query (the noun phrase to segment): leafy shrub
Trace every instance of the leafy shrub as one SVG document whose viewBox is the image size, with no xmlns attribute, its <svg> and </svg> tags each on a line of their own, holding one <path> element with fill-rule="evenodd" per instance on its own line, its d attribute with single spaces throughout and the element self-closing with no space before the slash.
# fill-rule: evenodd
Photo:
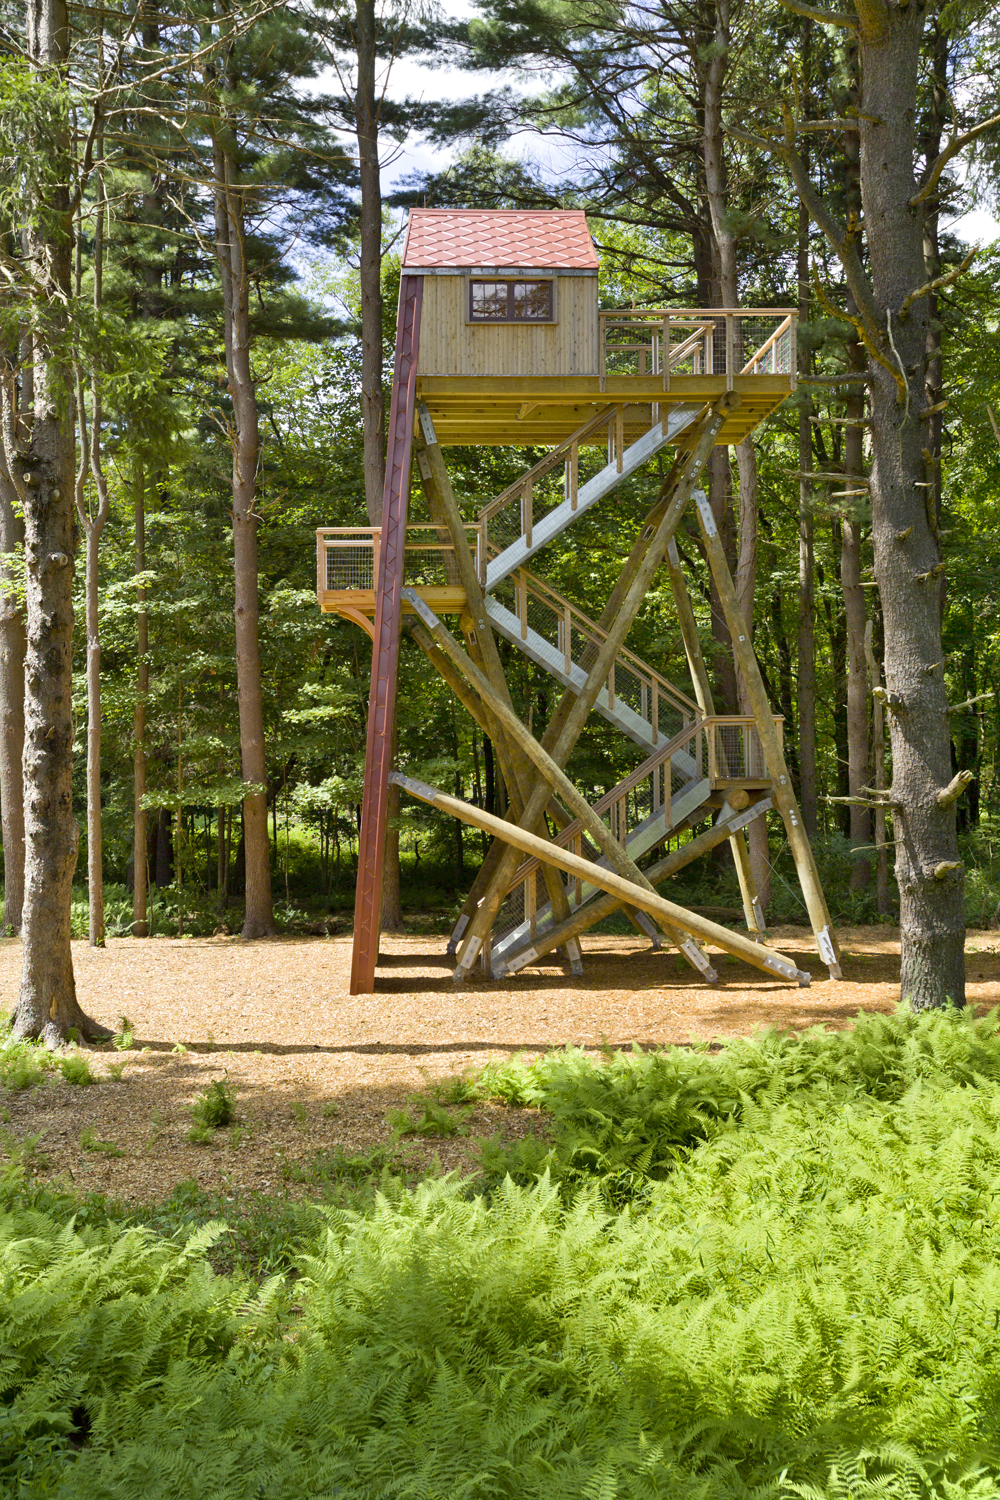
<svg viewBox="0 0 1000 1500">
<path fill-rule="evenodd" d="M 397 1139 L 410 1135 L 445 1138 L 468 1134 L 464 1122 L 471 1111 L 471 1106 L 457 1111 L 453 1114 L 432 1099 L 418 1099 L 411 1110 L 389 1110 L 386 1117 Z"/>
</svg>

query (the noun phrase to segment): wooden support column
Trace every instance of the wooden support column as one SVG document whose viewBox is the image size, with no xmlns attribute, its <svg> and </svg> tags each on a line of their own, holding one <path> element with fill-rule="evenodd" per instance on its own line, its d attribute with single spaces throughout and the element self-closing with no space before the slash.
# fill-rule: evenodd
<svg viewBox="0 0 1000 1500">
<path fill-rule="evenodd" d="M 667 551 L 666 564 L 696 700 L 703 714 L 710 717 L 715 713 L 714 700 L 706 666 L 700 648 L 697 626 L 689 593 L 675 542 L 671 541 Z M 730 844 L 738 879 L 746 923 L 750 932 L 763 934 L 767 929 L 752 872 L 746 834 L 742 830 L 733 835 Z"/>
<path fill-rule="evenodd" d="M 411 795 L 476 827 L 483 828 L 510 843 L 517 860 L 517 851 L 554 864 L 573 877 L 579 877 L 653 916 L 709 942 L 758 968 L 804 987 L 809 985 L 812 976 L 806 971 L 799 970 L 791 959 L 661 897 L 640 888 L 613 872 L 560 848 L 520 827 L 502 821 L 474 806 L 404 774 L 394 771 L 392 780 Z"/>
<path fill-rule="evenodd" d="M 841 977 L 838 948 L 813 855 L 795 796 L 760 670 L 747 631 L 734 584 L 710 506 L 703 492 L 697 491 L 695 497 L 697 514 L 706 553 L 731 637 L 738 666 L 743 677 L 773 786 L 773 801 L 782 817 L 820 955 L 834 979 Z"/>
<path fill-rule="evenodd" d="M 715 825 L 655 862 L 645 872 L 648 879 L 654 886 L 660 884 L 717 846 L 771 807 L 770 799 L 765 799 L 752 807 L 748 812 L 739 814 L 727 803 L 723 808 Z M 559 924 L 539 935 L 531 945 L 520 948 L 511 954 L 509 962 L 501 960 L 494 971 L 496 978 L 517 971 L 558 946 L 571 934 L 578 936 L 621 907 L 624 903 L 617 896 L 605 894 L 592 900 L 580 911 L 572 915 L 568 923 Z"/>
<path fill-rule="evenodd" d="M 624 848 L 624 837 L 619 841 L 562 770 L 530 733 L 509 707 L 502 702 L 484 675 L 463 651 L 447 628 L 413 590 L 407 589 L 404 594 L 436 642 L 511 737 L 515 739 L 569 811 L 582 825 L 615 871 L 641 888 L 653 892 L 652 886 Z M 667 936 L 709 983 L 718 983 L 718 976 L 703 953 L 684 934 L 668 924 L 665 929 Z M 569 911 L 557 919 L 564 922 L 569 916 Z"/>
<path fill-rule="evenodd" d="M 557 711 L 562 725 L 550 744 L 548 733 L 542 742 L 556 765 L 563 768 L 583 729 L 651 583 L 727 414 L 741 403 L 738 393 L 726 393 L 702 420 L 700 432 L 692 450 L 666 489 L 661 517 L 640 560 L 627 564 L 632 576 L 613 621 L 608 621 L 606 637 L 589 668 L 586 682 L 564 714 Z M 464 939 L 454 977 L 459 984 L 465 980 L 492 925 L 500 903 L 513 878 L 517 862 L 517 854 L 511 849 L 503 858 Z M 538 777 L 519 826 L 529 830 L 537 820 L 551 795 L 546 780 Z M 643 903 L 637 900 L 631 904 L 642 907 Z"/>
<path fill-rule="evenodd" d="M 473 627 L 466 639 L 484 674 L 500 701 L 513 713 L 509 690 L 485 605 L 485 595 L 468 546 L 465 528 L 429 412 L 424 402 L 418 402 L 419 435 L 418 464 L 428 501 L 441 516 L 451 535 L 459 578 L 466 595 L 466 608 Z M 500 743 L 505 744 L 514 784 L 521 807 L 514 810 L 522 811 L 533 783 L 529 764 L 517 745 L 506 741 L 501 725 Z M 555 872 L 547 868 L 542 871 L 552 908 L 562 921 L 569 917 L 569 905 L 563 883 Z M 582 951 L 574 940 L 567 949 L 566 956 L 573 974 L 582 974 Z M 543 804 L 531 827 L 545 834 Z"/>
</svg>

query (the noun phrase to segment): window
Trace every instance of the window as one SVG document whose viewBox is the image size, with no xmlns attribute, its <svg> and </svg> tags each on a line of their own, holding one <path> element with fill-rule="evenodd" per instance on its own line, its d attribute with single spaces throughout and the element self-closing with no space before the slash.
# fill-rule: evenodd
<svg viewBox="0 0 1000 1500">
<path fill-rule="evenodd" d="M 469 319 L 474 322 L 553 322 L 553 280 L 528 280 L 502 281 L 470 280 Z"/>
</svg>

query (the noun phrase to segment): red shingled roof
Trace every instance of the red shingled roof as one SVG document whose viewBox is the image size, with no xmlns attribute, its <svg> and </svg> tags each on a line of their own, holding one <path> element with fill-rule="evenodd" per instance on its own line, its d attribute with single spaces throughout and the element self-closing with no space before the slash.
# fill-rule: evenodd
<svg viewBox="0 0 1000 1500">
<path fill-rule="evenodd" d="M 473 210 L 412 208 L 410 213 L 402 260 L 403 269 L 482 267 L 510 267 L 597 270 L 599 263 L 583 210 Z"/>
</svg>

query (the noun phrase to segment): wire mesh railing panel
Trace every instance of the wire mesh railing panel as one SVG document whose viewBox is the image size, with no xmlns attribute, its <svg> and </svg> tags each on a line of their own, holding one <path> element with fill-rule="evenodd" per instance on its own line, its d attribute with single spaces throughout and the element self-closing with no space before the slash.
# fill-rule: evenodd
<svg viewBox="0 0 1000 1500">
<path fill-rule="evenodd" d="M 719 723 L 713 725 L 715 774 L 719 780 L 758 780 L 767 778 L 766 762 L 758 730 L 752 722 L 739 724 Z"/>
<path fill-rule="evenodd" d="M 325 574 L 323 585 L 326 591 L 369 591 L 375 588 L 374 565 L 374 551 L 370 538 L 355 544 L 325 546 Z"/>
<path fill-rule="evenodd" d="M 795 310 L 741 309 L 653 309 L 601 313 L 601 375 L 663 375 L 665 385 L 673 377 L 750 374 L 793 374 L 795 365 Z"/>
</svg>

